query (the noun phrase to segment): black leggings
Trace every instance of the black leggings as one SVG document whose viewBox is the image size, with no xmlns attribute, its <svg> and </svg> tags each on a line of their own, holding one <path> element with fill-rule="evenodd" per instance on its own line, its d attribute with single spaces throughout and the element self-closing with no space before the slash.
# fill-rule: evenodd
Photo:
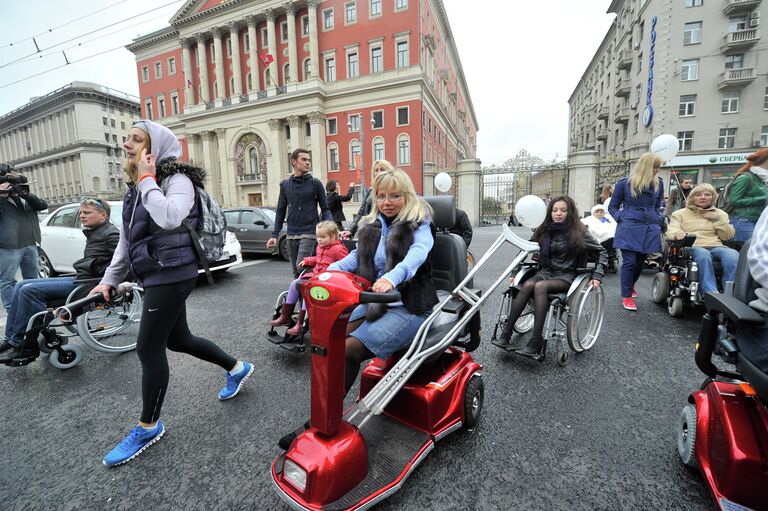
<svg viewBox="0 0 768 511">
<path fill-rule="evenodd" d="M 169 368 L 166 355 L 166 349 L 189 354 L 202 360 L 216 364 L 226 370 L 232 370 L 238 361 L 209 340 L 192 335 L 187 325 L 185 301 L 195 286 L 196 278 L 178 283 L 148 287 L 144 290 L 143 301 L 143 308 L 137 342 L 137 353 L 142 365 L 142 391 L 143 405 L 141 421 L 150 424 L 158 420 L 169 379 Z"/>
<path fill-rule="evenodd" d="M 511 335 L 513 326 L 518 319 L 532 296 L 534 300 L 534 322 L 533 333 L 534 337 L 541 337 L 543 333 L 544 323 L 549 305 L 548 294 L 565 292 L 569 289 L 570 285 L 567 281 L 559 279 L 544 279 L 537 275 L 535 275 L 524 283 L 522 288 L 513 302 L 511 308 L 505 331 L 505 335 Z"/>
</svg>

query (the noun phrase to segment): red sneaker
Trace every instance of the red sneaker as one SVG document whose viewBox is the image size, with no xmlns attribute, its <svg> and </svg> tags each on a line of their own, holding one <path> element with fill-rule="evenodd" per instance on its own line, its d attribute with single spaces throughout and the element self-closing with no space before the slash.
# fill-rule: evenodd
<svg viewBox="0 0 768 511">
<path fill-rule="evenodd" d="M 635 311 L 637 310 L 636 304 L 632 298 L 624 298 L 623 301 L 623 306 L 626 310 Z"/>
<path fill-rule="evenodd" d="M 633 286 L 632 291 L 631 297 L 634 298 L 638 297 L 638 295 L 634 287 Z"/>
</svg>

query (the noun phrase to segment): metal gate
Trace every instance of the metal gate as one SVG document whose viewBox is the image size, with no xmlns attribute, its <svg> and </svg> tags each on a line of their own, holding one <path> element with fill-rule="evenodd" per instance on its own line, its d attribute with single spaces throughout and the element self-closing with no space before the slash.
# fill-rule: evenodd
<svg viewBox="0 0 768 511">
<path fill-rule="evenodd" d="M 482 178 L 482 193 L 480 207 L 480 225 L 493 225 L 506 223 L 514 207 L 516 200 L 526 194 L 530 186 L 530 179 L 521 179 L 520 172 L 512 173 L 508 172 L 484 172 Z"/>
</svg>

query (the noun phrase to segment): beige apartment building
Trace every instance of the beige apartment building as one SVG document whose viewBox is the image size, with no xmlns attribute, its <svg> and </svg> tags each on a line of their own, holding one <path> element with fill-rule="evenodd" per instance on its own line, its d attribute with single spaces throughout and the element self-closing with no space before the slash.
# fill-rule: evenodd
<svg viewBox="0 0 768 511">
<path fill-rule="evenodd" d="M 26 104 L 0 117 L 0 162 L 7 163 L 29 179 L 31 190 L 54 206 L 79 200 L 83 196 L 100 196 L 106 198 L 121 198 L 125 190 L 122 174 L 122 145 L 131 122 L 140 116 L 138 98 L 97 84 L 86 82 L 73 82 L 44 96 L 33 98 Z"/>
<path fill-rule="evenodd" d="M 668 192 L 671 174 L 691 175 L 696 182 L 708 182 L 718 187 L 724 186 L 750 153 L 768 144 L 768 44 L 761 25 L 768 22 L 768 3 L 761 0 L 613 0 L 608 9 L 616 18 L 570 97 L 569 144 L 569 189 L 582 210 L 591 207 L 602 184 L 611 183 L 626 174 L 640 155 L 648 151 L 651 141 L 660 134 L 669 133 L 678 137 L 680 153 L 666 165 L 663 172 Z"/>
</svg>

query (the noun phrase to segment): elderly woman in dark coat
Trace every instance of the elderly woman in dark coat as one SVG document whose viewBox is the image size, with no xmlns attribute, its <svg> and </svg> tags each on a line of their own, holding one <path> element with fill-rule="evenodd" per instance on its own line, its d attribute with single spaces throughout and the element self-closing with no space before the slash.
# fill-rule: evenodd
<svg viewBox="0 0 768 511">
<path fill-rule="evenodd" d="M 646 153 L 641 156 L 633 169 L 630 177 L 621 179 L 616 185 L 608 207 L 610 215 L 616 220 L 617 224 L 614 247 L 622 250 L 622 264 L 620 278 L 624 309 L 637 311 L 633 298 L 637 296 L 634 286 L 640 275 L 646 258 L 648 254 L 661 251 L 661 216 L 660 209 L 664 194 L 663 180 L 656 175 L 663 162 L 660 157 L 652 153 Z"/>
</svg>

